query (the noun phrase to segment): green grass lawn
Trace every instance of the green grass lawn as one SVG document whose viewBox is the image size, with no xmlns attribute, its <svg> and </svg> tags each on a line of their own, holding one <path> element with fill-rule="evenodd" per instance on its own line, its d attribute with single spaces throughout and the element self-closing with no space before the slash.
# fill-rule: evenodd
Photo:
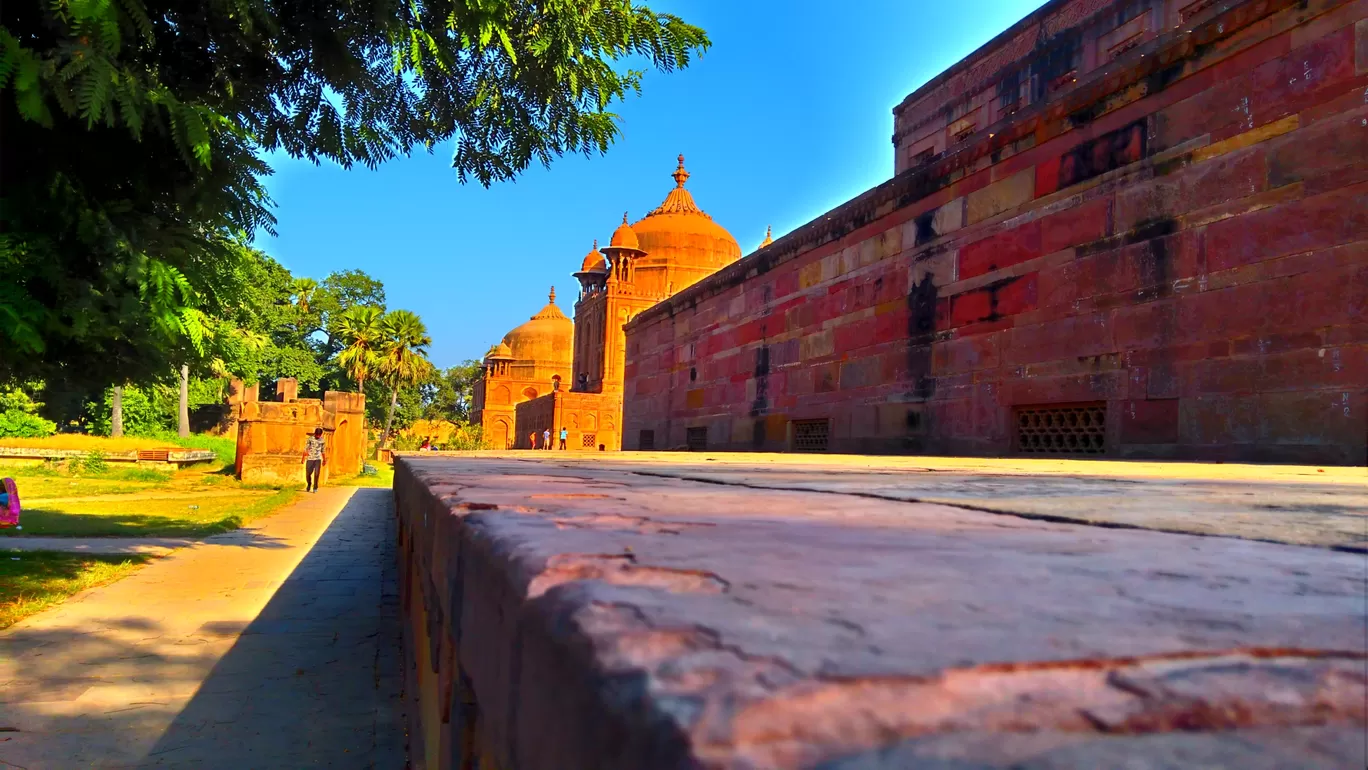
<svg viewBox="0 0 1368 770">
<path fill-rule="evenodd" d="M 392 488 L 394 476 L 393 465 L 372 461 L 368 463 L 378 471 L 375 475 L 357 475 L 341 477 L 329 480 L 327 486 L 347 486 Z"/>
<path fill-rule="evenodd" d="M 93 468 L 75 461 L 59 465 L 0 465 L 0 475 L 16 478 L 23 507 L 19 529 L 0 530 L 0 544 L 6 537 L 25 536 L 90 537 L 110 536 L 141 537 L 161 536 L 198 537 L 228 531 L 267 515 L 296 499 L 296 491 L 244 484 L 233 477 L 231 466 L 204 465 L 177 471 L 113 465 Z M 205 446 L 219 452 L 226 449 L 223 438 L 201 437 Z M 186 443 L 196 443 L 193 436 Z"/>
<path fill-rule="evenodd" d="M 299 493 L 295 490 L 261 491 L 240 490 L 197 497 L 156 498 L 155 491 L 142 490 L 132 495 L 114 495 L 107 498 L 45 504 L 40 501 L 30 508 L 27 504 L 21 516 L 22 531 L 0 530 L 0 542 L 8 536 L 97 537 L 108 536 L 133 537 L 196 537 L 230 531 L 269 514 L 296 499 Z"/>
<path fill-rule="evenodd" d="M 33 551 L 27 552 L 0 550 L 0 629 L 7 628 L 23 618 L 48 608 L 81 591 L 121 579 L 149 561 L 151 557 L 130 555 L 106 556 Z"/>
</svg>

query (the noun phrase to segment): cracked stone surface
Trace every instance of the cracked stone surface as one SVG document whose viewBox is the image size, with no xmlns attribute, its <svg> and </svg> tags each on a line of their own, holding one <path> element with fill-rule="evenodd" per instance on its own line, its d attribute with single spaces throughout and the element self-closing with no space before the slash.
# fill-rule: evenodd
<svg viewBox="0 0 1368 770">
<path fill-rule="evenodd" d="M 1049 768 L 1144 767 L 1335 768 L 1364 766 L 1368 691 L 1368 561 L 1361 552 L 1246 540 L 1251 527 L 1278 535 L 1276 514 L 1226 501 L 1213 537 L 1151 530 L 1140 506 L 1127 509 L 1126 528 L 1080 523 L 1082 502 L 1108 511 L 1129 495 L 1141 495 L 1167 531 L 1205 491 L 1181 490 L 1194 468 L 1178 465 L 1168 477 L 1155 465 L 1102 493 L 1061 492 L 1074 514 L 1049 520 L 864 494 L 866 476 L 770 456 L 760 471 L 738 462 L 701 472 L 690 456 L 676 467 L 654 459 L 648 473 L 625 459 L 523 457 L 404 457 L 397 462 L 396 485 L 409 622 L 426 622 L 435 649 L 453 646 L 482 714 L 481 737 L 507 768 Z M 1051 482 L 1073 483 L 1081 468 L 1043 473 L 1012 469 L 1022 491 L 1003 498 L 1025 502 Z M 1341 494 L 1343 507 L 1363 506 L 1362 486 L 1313 478 L 1304 494 Z M 1297 495 L 1295 473 L 1265 472 Z M 922 482 L 915 478 L 889 481 L 902 490 Z M 755 477 L 786 480 L 757 488 Z"/>
<path fill-rule="evenodd" d="M 584 466 L 755 488 L 851 494 L 898 501 L 939 503 L 978 510 L 1057 520 L 1330 547 L 1368 553 L 1368 472 L 1365 468 L 1041 459 L 1007 459 L 726 453 L 633 452 L 602 456 L 569 452 L 535 460 L 572 468 Z M 517 462 L 532 459 L 525 453 L 488 454 Z"/>
<path fill-rule="evenodd" d="M 297 767 L 396 768 L 404 764 L 392 498 L 388 491 L 329 488 L 243 530 L 191 543 L 119 582 L 89 591 L 0 633 L 0 728 L 0 768 L 151 767 Z"/>
</svg>

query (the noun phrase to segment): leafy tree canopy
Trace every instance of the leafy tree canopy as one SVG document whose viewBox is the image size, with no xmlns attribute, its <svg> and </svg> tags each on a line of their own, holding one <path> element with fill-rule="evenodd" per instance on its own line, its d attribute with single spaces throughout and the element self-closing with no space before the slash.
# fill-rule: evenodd
<svg viewBox="0 0 1368 770">
<path fill-rule="evenodd" d="M 710 43 L 701 29 L 625 0 L 391 0 L 351 1 L 211 0 L 189 4 L 160 0 L 11 0 L 0 11 L 0 120 L 6 131 L 0 158 L 0 381 L 34 376 L 65 383 L 143 381 L 191 357 L 207 357 L 205 319 L 241 304 L 245 234 L 273 227 L 262 156 L 269 152 L 371 167 L 394 156 L 454 141 L 453 165 L 460 179 L 489 184 L 566 153 L 603 153 L 618 133 L 611 105 L 640 88 L 644 71 L 627 66 L 634 61 L 664 72 L 685 66 Z M 318 286 L 313 303 L 327 304 L 327 286 Z"/>
</svg>

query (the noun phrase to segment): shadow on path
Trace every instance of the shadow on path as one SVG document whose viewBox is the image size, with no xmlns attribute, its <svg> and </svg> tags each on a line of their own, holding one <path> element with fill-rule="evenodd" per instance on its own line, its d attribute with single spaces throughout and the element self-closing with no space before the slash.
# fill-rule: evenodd
<svg viewBox="0 0 1368 770">
<path fill-rule="evenodd" d="M 238 624 L 206 623 L 200 636 L 241 634 L 146 757 L 146 766 L 200 768 L 403 768 L 406 761 L 401 706 L 401 670 L 392 493 L 386 489 L 359 489 L 258 616 L 243 628 Z"/>
</svg>

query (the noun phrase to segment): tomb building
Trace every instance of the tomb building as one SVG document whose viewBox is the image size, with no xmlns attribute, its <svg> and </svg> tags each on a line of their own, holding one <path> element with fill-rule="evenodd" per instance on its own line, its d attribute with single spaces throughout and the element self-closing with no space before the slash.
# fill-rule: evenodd
<svg viewBox="0 0 1368 770">
<path fill-rule="evenodd" d="M 471 423 L 481 426 L 487 446 L 494 449 L 504 449 L 528 442 L 527 436 L 514 434 L 516 406 L 567 386 L 572 369 L 574 324 L 557 306 L 555 291 L 552 287 L 546 305 L 526 322 L 507 333 L 500 342 L 491 347 L 484 357 L 482 376 L 474 386 Z"/>
<path fill-rule="evenodd" d="M 556 436 L 563 427 L 568 432 L 567 449 L 587 451 L 620 449 L 624 374 L 626 369 L 624 325 L 639 313 L 736 261 L 743 254 L 737 240 L 698 206 L 685 184 L 690 177 L 681 154 L 672 175 L 675 185 L 659 206 L 631 224 L 626 213 L 604 248 L 595 247 L 581 262 L 575 276 L 580 284 L 573 327 L 573 379 L 567 387 L 516 404 L 516 446 L 526 448 L 529 435 L 549 429 Z"/>
</svg>

